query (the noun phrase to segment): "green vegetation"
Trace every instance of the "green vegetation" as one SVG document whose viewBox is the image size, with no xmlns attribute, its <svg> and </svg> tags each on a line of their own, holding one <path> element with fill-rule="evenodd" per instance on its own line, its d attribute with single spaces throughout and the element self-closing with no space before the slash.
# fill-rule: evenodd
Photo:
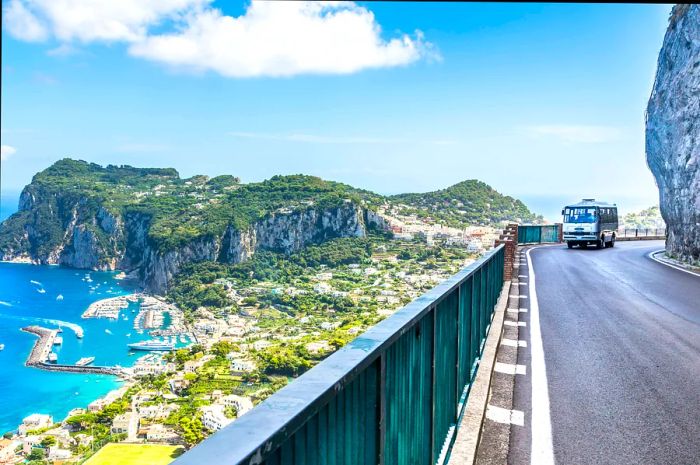
<svg viewBox="0 0 700 465">
<path fill-rule="evenodd" d="M 211 178 L 202 175 L 182 180 L 175 169 L 142 168 L 109 165 L 105 166 L 64 158 L 36 175 L 22 193 L 22 209 L 0 225 L 0 255 L 27 255 L 44 262 L 57 250 L 72 251 L 73 242 L 65 236 L 67 225 L 72 224 L 90 241 L 95 256 L 90 258 L 94 267 L 104 266 L 125 253 L 138 263 L 144 246 L 149 245 L 162 254 L 199 241 L 221 240 L 228 229 L 241 231 L 281 211 L 286 213 L 337 208 L 347 202 L 371 210 L 384 206 L 397 207 L 402 214 L 413 214 L 424 220 L 459 227 L 508 221 L 539 221 L 521 201 L 500 194 L 484 183 L 472 179 L 442 190 L 421 194 L 407 194 L 385 197 L 340 183 L 304 175 L 275 176 L 263 182 L 242 184 L 238 178 L 228 175 Z M 318 262 L 335 262 L 352 259 L 352 254 L 347 257 L 328 255 L 332 250 L 312 249 L 305 259 Z M 139 228 L 146 230 L 145 241 L 135 241 L 133 231 Z M 317 243 L 329 238 L 320 229 Z M 220 256 L 219 261 L 230 261 L 228 257 Z"/>
<path fill-rule="evenodd" d="M 501 194 L 483 182 L 476 180 L 467 180 L 441 190 L 425 193 L 416 193 L 402 194 L 391 197 L 392 201 L 407 205 L 400 212 L 405 215 L 415 215 L 419 218 L 424 219 L 430 218 L 435 222 L 459 228 L 477 224 L 498 224 L 506 221 L 529 222 L 542 222 L 542 218 L 534 214 L 519 200 Z"/>
<path fill-rule="evenodd" d="M 661 229 L 665 228 L 665 223 L 660 212 L 659 206 L 653 206 L 646 209 L 636 212 L 627 213 L 622 219 L 620 226 L 621 228 L 636 229 Z"/>
<path fill-rule="evenodd" d="M 89 460 L 84 465 L 164 465 L 171 462 L 185 451 L 180 446 L 142 444 L 122 444 L 110 443 L 105 446 Z"/>
<path fill-rule="evenodd" d="M 0 230 L 0 251 L 27 252 L 33 256 L 45 257 L 63 242 L 65 225 L 75 218 L 78 224 L 95 237 L 101 261 L 117 255 L 126 246 L 124 234 L 116 234 L 109 216 L 127 221 L 137 218 L 145 219 L 148 230 L 148 241 L 159 251 L 171 250 L 195 240 L 222 236 L 228 226 L 241 230 L 283 208 L 289 211 L 302 211 L 310 208 L 325 209 L 336 207 L 347 201 L 358 203 L 365 200 L 376 203 L 378 196 L 340 183 L 325 181 L 317 177 L 301 175 L 277 176 L 262 182 L 243 185 L 234 176 L 220 176 L 210 179 L 204 175 L 181 180 L 174 169 L 135 168 L 127 165 L 102 167 L 96 164 L 68 159 L 63 159 L 34 176 L 32 183 L 25 188 L 22 199 L 33 199 L 25 207 L 31 207 L 31 212 L 24 210 L 17 213 L 4 222 Z M 32 241 L 23 240 L 28 223 L 32 224 Z"/>
</svg>

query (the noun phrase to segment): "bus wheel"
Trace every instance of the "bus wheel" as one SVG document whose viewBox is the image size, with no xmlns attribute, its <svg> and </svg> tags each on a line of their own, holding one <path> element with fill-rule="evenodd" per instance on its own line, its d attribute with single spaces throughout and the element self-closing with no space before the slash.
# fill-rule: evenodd
<svg viewBox="0 0 700 465">
<path fill-rule="evenodd" d="M 601 249 L 605 247 L 605 236 L 601 236 L 601 239 L 597 242 L 596 247 L 599 249 Z"/>
<path fill-rule="evenodd" d="M 574 245 L 572 242 L 567 242 L 567 245 L 569 249 L 572 249 Z"/>
</svg>

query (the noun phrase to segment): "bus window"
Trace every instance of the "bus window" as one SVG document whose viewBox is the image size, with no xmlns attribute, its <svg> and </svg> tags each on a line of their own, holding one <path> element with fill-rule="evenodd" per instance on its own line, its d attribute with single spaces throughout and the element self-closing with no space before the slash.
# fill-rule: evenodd
<svg viewBox="0 0 700 465">
<path fill-rule="evenodd" d="M 565 223 L 593 223 L 597 221 L 597 213 L 595 208 L 566 208 Z"/>
</svg>

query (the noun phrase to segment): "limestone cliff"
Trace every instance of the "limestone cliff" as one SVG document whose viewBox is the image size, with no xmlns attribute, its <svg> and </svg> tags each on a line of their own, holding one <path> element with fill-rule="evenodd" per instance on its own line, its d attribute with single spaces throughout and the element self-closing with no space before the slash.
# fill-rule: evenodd
<svg viewBox="0 0 700 465">
<path fill-rule="evenodd" d="M 700 260 L 700 16 L 700 5 L 678 5 L 674 7 L 659 57 L 656 78 L 647 109 L 646 134 L 646 150 L 647 162 L 656 179 L 659 188 L 661 213 L 668 227 L 667 251 L 684 260 L 693 261 Z"/>
<path fill-rule="evenodd" d="M 181 180 L 175 170 L 165 169 L 102 166 L 66 159 L 37 174 L 21 195 L 18 212 L 0 224 L 0 259 L 28 261 L 40 264 L 58 264 L 71 267 L 98 270 L 124 270 L 136 278 L 147 290 L 164 293 L 172 279 L 185 264 L 200 261 L 218 261 L 230 263 L 245 261 L 260 249 L 291 253 L 307 245 L 341 237 L 365 236 L 368 222 L 365 201 L 349 186 L 300 175 L 274 177 L 264 182 L 242 185 L 237 178 L 226 176 L 211 179 L 203 175 Z"/>
<path fill-rule="evenodd" d="M 129 212 L 124 219 L 99 207 L 92 216 L 84 210 L 85 198 L 76 198 L 73 204 L 57 195 L 45 197 L 31 188 L 27 188 L 21 197 L 19 217 L 28 217 L 23 232 L 14 239 L 14 244 L 0 249 L 1 258 L 5 260 L 26 259 L 39 264 L 59 264 L 71 267 L 98 270 L 122 269 L 136 277 L 144 287 L 153 292 L 165 292 L 174 275 L 187 263 L 206 260 L 236 263 L 247 260 L 258 250 L 263 249 L 289 253 L 297 251 L 307 245 L 338 237 L 363 237 L 366 233 L 365 210 L 353 202 L 348 202 L 340 206 L 322 209 L 310 208 L 285 212 L 274 212 L 242 231 L 229 224 L 222 236 L 206 235 L 196 237 L 179 247 L 163 250 L 151 242 L 148 237 L 151 220 L 149 215 Z M 59 241 L 50 241 L 43 231 L 62 228 Z"/>
</svg>

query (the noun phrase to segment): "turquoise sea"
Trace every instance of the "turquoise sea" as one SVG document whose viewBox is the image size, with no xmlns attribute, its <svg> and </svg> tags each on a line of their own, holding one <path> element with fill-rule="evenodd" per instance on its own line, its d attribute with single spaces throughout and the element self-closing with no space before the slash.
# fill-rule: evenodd
<svg viewBox="0 0 700 465">
<path fill-rule="evenodd" d="M 138 304 L 133 304 L 122 313 L 119 320 L 97 319 L 81 319 L 82 312 L 93 302 L 105 298 L 132 293 L 133 289 L 115 278 L 115 272 L 91 272 L 53 266 L 40 266 L 24 264 L 0 263 L 0 343 L 5 345 L 0 356 L 0 433 L 15 429 L 24 417 L 32 413 L 47 413 L 53 415 L 55 421 L 62 420 L 73 407 L 85 407 L 93 400 L 120 386 L 120 379 L 110 376 L 48 372 L 23 366 L 35 340 L 35 336 L 19 331 L 22 326 L 38 325 L 50 328 L 62 328 L 63 345 L 55 347 L 59 363 L 74 363 L 82 356 L 95 356 L 94 365 L 112 365 L 131 366 L 139 355 L 129 354 L 127 343 L 149 339 L 148 333 L 138 334 L 132 327 Z M 84 339 L 78 339 L 70 326 L 78 324 L 84 330 Z"/>
</svg>

